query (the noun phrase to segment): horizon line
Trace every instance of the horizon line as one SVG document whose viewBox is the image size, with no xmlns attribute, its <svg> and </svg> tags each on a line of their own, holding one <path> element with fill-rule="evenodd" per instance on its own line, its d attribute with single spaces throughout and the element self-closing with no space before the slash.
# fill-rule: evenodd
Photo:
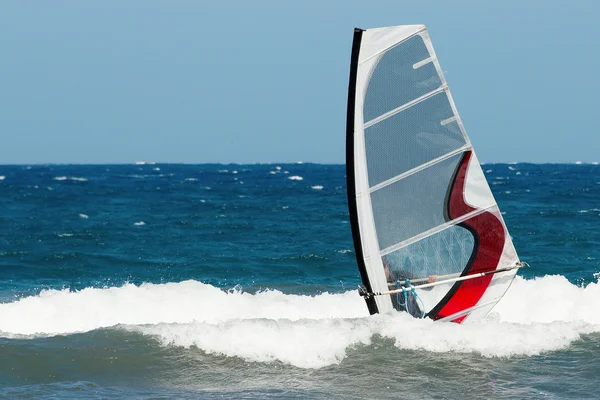
<svg viewBox="0 0 600 400">
<path fill-rule="evenodd" d="M 305 164 L 322 165 L 330 165 L 345 166 L 347 163 L 333 163 L 306 161 L 284 162 L 251 162 L 247 163 L 227 162 L 183 162 L 137 161 L 132 162 L 110 162 L 106 163 L 96 162 L 88 163 L 72 162 L 57 162 L 35 163 L 12 163 L 6 164 L 0 163 L 0 167 L 19 166 L 115 166 L 136 165 L 140 166 L 147 165 L 280 165 L 301 165 Z M 480 165 L 507 164 L 521 164 L 544 165 L 552 164 L 553 165 L 600 165 L 600 161 L 581 161 L 563 162 L 545 161 L 541 162 L 523 161 L 496 161 L 494 162 L 480 162 Z"/>
</svg>

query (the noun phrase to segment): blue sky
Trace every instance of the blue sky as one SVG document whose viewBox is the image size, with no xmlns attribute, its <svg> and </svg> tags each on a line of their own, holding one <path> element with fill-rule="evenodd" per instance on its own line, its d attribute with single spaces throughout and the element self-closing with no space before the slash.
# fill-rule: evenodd
<svg viewBox="0 0 600 400">
<path fill-rule="evenodd" d="M 600 112 L 600 57 L 598 53 L 600 1 L 363 1 L 346 0 L 264 1 L 125 1 L 119 0 L 85 1 L 74 0 L 49 2 L 2 2 L 0 16 L 0 164 L 23 163 L 129 163 L 139 160 L 163 162 L 210 163 L 296 162 L 344 163 L 346 99 L 353 27 L 364 28 L 419 23 L 426 24 L 461 116 L 481 162 L 587 162 L 600 161 L 600 136 L 597 129 Z"/>
</svg>

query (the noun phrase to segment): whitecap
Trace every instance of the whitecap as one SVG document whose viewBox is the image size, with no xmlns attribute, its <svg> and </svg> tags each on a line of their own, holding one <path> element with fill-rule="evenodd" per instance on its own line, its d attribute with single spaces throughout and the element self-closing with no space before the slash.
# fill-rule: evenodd
<svg viewBox="0 0 600 400">
<path fill-rule="evenodd" d="M 58 177 L 54 177 L 53 180 L 59 181 L 63 181 L 68 180 L 84 182 L 87 181 L 87 178 L 77 177 L 70 177 L 64 176 L 60 176 Z"/>
<path fill-rule="evenodd" d="M 597 212 L 600 212 L 600 209 L 594 208 L 592 209 L 587 209 L 577 211 L 580 213 Z"/>
</svg>

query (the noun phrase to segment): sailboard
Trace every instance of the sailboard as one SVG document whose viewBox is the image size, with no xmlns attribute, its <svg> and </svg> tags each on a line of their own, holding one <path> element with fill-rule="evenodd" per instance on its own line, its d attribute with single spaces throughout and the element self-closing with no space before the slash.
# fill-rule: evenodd
<svg viewBox="0 0 600 400">
<path fill-rule="evenodd" d="M 415 316 L 460 323 L 484 317 L 502 297 L 510 285 L 521 263 L 500 212 L 458 113 L 434 50 L 426 27 L 421 24 L 362 30 L 356 27 L 352 46 L 347 119 L 346 160 L 349 211 L 356 257 L 363 285 L 359 292 L 364 296 L 370 313 L 387 313 L 395 310 L 408 311 Z"/>
</svg>

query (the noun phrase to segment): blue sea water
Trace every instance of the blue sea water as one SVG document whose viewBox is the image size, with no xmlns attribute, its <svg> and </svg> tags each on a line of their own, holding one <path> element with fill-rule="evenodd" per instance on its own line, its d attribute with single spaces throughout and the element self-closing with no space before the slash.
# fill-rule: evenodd
<svg viewBox="0 0 600 400">
<path fill-rule="evenodd" d="M 483 166 L 521 259 L 532 266 L 522 270 L 502 301 L 483 322 L 461 325 L 413 319 L 405 314 L 368 316 L 365 304 L 355 290 L 360 281 L 355 261 L 346 200 L 344 165 L 297 164 L 261 165 L 179 165 L 175 164 L 0 166 L 0 398 L 397 398 L 600 398 L 596 388 L 600 374 L 600 165 L 487 164 Z"/>
</svg>

